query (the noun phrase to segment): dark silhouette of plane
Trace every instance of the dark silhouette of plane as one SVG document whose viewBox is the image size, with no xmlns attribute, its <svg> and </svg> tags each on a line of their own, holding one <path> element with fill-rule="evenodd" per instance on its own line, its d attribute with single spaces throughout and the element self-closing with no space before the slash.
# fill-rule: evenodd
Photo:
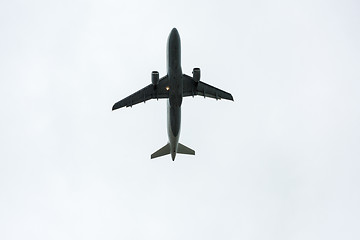
<svg viewBox="0 0 360 240">
<path fill-rule="evenodd" d="M 151 84 L 129 96 L 118 102 L 113 105 L 112 110 L 124 107 L 131 107 L 136 104 L 152 99 L 166 98 L 168 99 L 167 110 L 167 129 L 169 141 L 166 145 L 151 155 L 151 158 L 155 158 L 169 154 L 171 154 L 172 160 L 175 160 L 176 153 L 195 155 L 195 151 L 185 146 L 179 142 L 181 119 L 181 106 L 183 97 L 199 95 L 201 96 L 215 98 L 216 100 L 221 99 L 234 100 L 231 94 L 200 81 L 200 68 L 193 68 L 192 77 L 182 73 L 181 64 L 181 46 L 179 33 L 176 28 L 173 28 L 168 38 L 167 47 L 167 75 L 159 79 L 159 74 L 156 70 L 152 72 L 152 84 Z"/>
</svg>

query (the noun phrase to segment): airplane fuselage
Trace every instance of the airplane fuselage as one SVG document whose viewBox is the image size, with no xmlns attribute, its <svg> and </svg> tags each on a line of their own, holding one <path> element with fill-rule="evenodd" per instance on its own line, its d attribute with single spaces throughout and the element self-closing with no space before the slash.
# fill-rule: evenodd
<svg viewBox="0 0 360 240">
<path fill-rule="evenodd" d="M 169 80 L 169 97 L 167 105 L 167 127 L 168 135 L 170 146 L 170 151 L 173 161 L 176 155 L 179 141 L 181 122 L 181 107 L 183 95 L 183 83 L 182 79 L 181 58 L 181 44 L 179 35 L 178 31 L 174 28 L 171 32 L 168 38 L 167 49 L 167 72 Z"/>
</svg>

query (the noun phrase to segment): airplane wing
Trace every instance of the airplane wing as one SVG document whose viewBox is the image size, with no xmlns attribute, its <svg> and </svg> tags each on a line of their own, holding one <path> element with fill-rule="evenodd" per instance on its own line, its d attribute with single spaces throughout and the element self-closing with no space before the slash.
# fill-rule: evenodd
<svg viewBox="0 0 360 240">
<path fill-rule="evenodd" d="M 200 81 L 197 84 L 193 79 L 193 78 L 185 74 L 183 74 L 183 95 L 184 97 L 189 96 L 193 96 L 198 95 L 206 97 L 214 98 L 218 100 L 219 99 L 225 99 L 234 101 L 234 100 L 231 94 L 205 83 Z"/>
<path fill-rule="evenodd" d="M 113 105 L 112 110 L 115 110 L 119 108 L 126 107 L 131 107 L 134 105 L 151 99 L 168 98 L 169 94 L 167 88 L 169 85 L 169 81 L 167 75 L 160 79 L 158 84 L 155 86 L 151 84 L 138 91 L 123 99 L 119 101 Z"/>
</svg>

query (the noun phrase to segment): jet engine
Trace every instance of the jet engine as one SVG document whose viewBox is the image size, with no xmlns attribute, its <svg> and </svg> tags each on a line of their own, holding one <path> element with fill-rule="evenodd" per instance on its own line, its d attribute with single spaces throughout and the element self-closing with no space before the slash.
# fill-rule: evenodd
<svg viewBox="0 0 360 240">
<path fill-rule="evenodd" d="M 155 71 L 152 71 L 152 75 L 151 73 L 152 77 L 152 83 L 154 86 L 158 86 L 157 85 L 159 82 L 159 72 Z"/>
<path fill-rule="evenodd" d="M 200 78 L 200 68 L 194 68 L 192 74 L 193 72 L 193 79 L 197 84 L 199 82 Z"/>
</svg>

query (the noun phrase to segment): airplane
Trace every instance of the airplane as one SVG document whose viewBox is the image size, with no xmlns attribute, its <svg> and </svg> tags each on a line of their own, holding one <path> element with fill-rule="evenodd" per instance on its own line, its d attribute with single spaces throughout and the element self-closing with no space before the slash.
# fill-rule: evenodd
<svg viewBox="0 0 360 240">
<path fill-rule="evenodd" d="M 199 95 L 205 97 L 213 98 L 217 100 L 221 99 L 234 100 L 231 94 L 205 83 L 200 81 L 200 68 L 193 68 L 192 77 L 182 73 L 181 62 L 181 45 L 179 33 L 176 28 L 173 28 L 169 35 L 167 42 L 167 73 L 164 77 L 159 78 L 159 71 L 152 71 L 151 76 L 152 83 L 129 96 L 115 103 L 111 109 L 114 110 L 124 107 L 131 107 L 136 104 L 152 99 L 168 99 L 167 104 L 167 121 L 168 143 L 163 147 L 158 150 L 151 155 L 151 159 L 170 154 L 174 162 L 177 153 L 182 154 L 195 155 L 195 151 L 179 142 L 181 119 L 181 108 L 183 96 L 184 97 Z"/>
</svg>

